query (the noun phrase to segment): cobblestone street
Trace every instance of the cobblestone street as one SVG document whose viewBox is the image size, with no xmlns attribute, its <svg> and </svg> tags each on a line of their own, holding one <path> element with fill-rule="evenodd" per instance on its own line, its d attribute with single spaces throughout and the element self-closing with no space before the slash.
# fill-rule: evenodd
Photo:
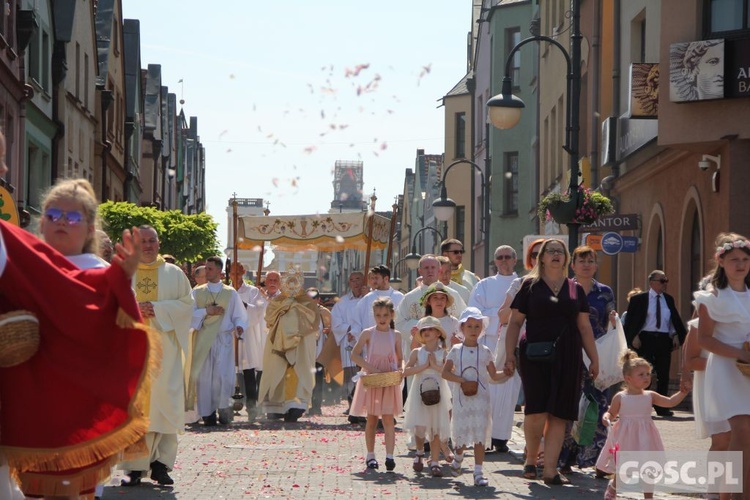
<svg viewBox="0 0 750 500">
<path fill-rule="evenodd" d="M 181 439 L 177 463 L 173 474 L 175 488 L 160 488 L 147 479 L 137 488 L 119 487 L 119 475 L 105 490 L 104 499 L 147 499 L 332 498 L 343 495 L 359 498 L 424 499 L 431 498 L 540 498 L 571 499 L 602 498 L 607 481 L 594 478 L 593 471 L 570 473 L 571 486 L 552 487 L 522 478 L 523 435 L 520 426 L 514 427 L 514 437 L 509 444 L 511 454 L 487 454 L 484 470 L 490 482 L 487 488 L 473 487 L 473 458 L 467 453 L 462 476 L 454 478 L 449 475 L 447 466 L 443 467 L 445 478 L 433 478 L 427 473 L 413 473 L 404 433 L 397 432 L 396 473 L 385 473 L 383 465 L 384 457 L 383 434 L 378 434 L 376 452 L 382 468 L 378 471 L 366 471 L 364 464 L 364 429 L 348 423 L 343 413 L 345 405 L 325 406 L 321 417 L 303 417 L 296 425 L 262 421 L 249 426 L 244 411 L 231 426 L 207 428 L 200 425 L 191 426 Z M 668 450 L 706 449 L 709 442 L 695 440 L 692 416 L 685 412 L 676 412 L 672 419 L 655 419 Z M 520 424 L 522 413 L 516 413 L 516 423 Z"/>
</svg>

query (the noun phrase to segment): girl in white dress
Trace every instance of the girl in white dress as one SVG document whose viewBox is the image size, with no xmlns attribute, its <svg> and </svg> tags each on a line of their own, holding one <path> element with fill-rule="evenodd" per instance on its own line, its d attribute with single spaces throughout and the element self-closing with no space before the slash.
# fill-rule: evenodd
<svg viewBox="0 0 750 500">
<path fill-rule="evenodd" d="M 427 288 L 420 299 L 420 305 L 425 308 L 425 316 L 431 316 L 439 320 L 442 326 L 445 336 L 443 340 L 443 346 L 448 350 L 454 345 L 460 342 L 460 329 L 458 319 L 448 313 L 448 309 L 453 305 L 454 300 L 443 283 L 437 282 Z M 410 332 L 412 338 L 411 345 L 411 349 L 416 349 L 420 347 L 420 343 L 416 339 L 418 329 L 415 325 Z"/>
<path fill-rule="evenodd" d="M 424 447 L 425 439 L 429 439 L 431 459 L 430 468 L 433 477 L 443 477 L 439 461 L 439 454 L 442 448 L 447 447 L 447 440 L 450 434 L 450 390 L 446 381 L 441 377 L 446 351 L 442 344 L 445 340 L 446 334 L 439 320 L 431 316 L 426 316 L 417 323 L 418 332 L 415 337 L 422 346 L 412 351 L 404 370 L 404 376 L 414 376 L 406 402 L 404 428 L 415 435 L 417 450 L 413 465 L 413 470 L 420 473 L 423 469 Z M 429 391 L 439 389 L 439 402 L 427 405 L 422 396 L 423 391 Z"/>
<path fill-rule="evenodd" d="M 481 471 L 486 447 L 491 441 L 492 420 L 490 398 L 488 390 L 490 379 L 499 382 L 508 378 L 502 371 L 497 371 L 493 361 L 493 354 L 486 346 L 478 344 L 478 340 L 490 321 L 476 307 L 467 307 L 459 319 L 464 341 L 454 346 L 449 353 L 441 375 L 447 380 L 453 382 L 453 413 L 451 421 L 451 436 L 455 449 L 454 461 L 449 465 L 454 476 L 460 474 L 464 450 L 470 446 L 474 447 L 475 466 L 474 471 L 474 485 L 479 486 L 486 486 L 488 481 Z M 476 392 L 472 391 L 472 382 L 477 383 Z"/>
<path fill-rule="evenodd" d="M 750 339 L 750 293 L 748 289 L 750 282 L 750 242 L 743 236 L 733 233 L 720 233 L 716 241 L 716 267 L 711 275 L 712 290 L 694 293 L 699 313 L 698 337 L 700 346 L 710 353 L 706 362 L 704 393 L 706 413 L 704 417 L 707 422 L 717 422 L 728 418 L 731 431 L 729 445 L 729 451 L 743 451 L 743 491 L 750 491 L 750 378 L 742 374 L 735 365 L 737 359 L 750 364 L 750 351 L 743 349 L 743 344 Z"/>
</svg>

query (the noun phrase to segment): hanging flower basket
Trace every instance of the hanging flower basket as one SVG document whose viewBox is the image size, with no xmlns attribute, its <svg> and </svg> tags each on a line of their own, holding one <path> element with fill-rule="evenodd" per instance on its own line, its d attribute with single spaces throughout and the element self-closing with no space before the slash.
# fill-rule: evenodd
<svg viewBox="0 0 750 500">
<path fill-rule="evenodd" d="M 587 225 L 593 223 L 601 216 L 613 213 L 614 209 L 610 199 L 598 192 L 579 186 L 577 200 L 571 198 L 568 193 L 550 193 L 541 199 L 538 206 L 538 216 L 545 221 L 553 221 L 559 224 L 565 224 L 574 223 Z"/>
</svg>

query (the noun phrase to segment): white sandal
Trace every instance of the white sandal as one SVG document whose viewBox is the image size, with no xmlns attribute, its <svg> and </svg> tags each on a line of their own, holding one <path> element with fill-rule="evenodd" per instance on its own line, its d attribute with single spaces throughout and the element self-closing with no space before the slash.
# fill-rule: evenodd
<svg viewBox="0 0 750 500">
<path fill-rule="evenodd" d="M 474 485 L 477 486 L 482 487 L 487 486 L 489 482 L 487 478 L 481 472 L 479 473 L 475 473 L 474 476 Z"/>
</svg>

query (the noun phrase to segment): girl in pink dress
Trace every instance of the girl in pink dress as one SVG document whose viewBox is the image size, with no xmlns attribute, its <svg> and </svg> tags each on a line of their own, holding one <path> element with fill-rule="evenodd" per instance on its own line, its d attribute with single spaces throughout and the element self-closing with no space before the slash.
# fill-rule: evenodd
<svg viewBox="0 0 750 500">
<path fill-rule="evenodd" d="M 363 385 L 361 378 L 357 383 L 350 412 L 351 416 L 367 416 L 367 422 L 365 432 L 367 453 L 366 464 L 369 469 L 376 469 L 380 466 L 375 458 L 374 447 L 378 418 L 382 419 L 385 435 L 386 457 L 385 464 L 388 472 L 395 470 L 395 462 L 393 456 L 395 445 L 395 430 L 394 415 L 402 413 L 403 405 L 401 384 L 382 388 L 368 388 Z M 376 300 L 373 304 L 373 310 L 376 326 L 363 330 L 351 354 L 351 360 L 359 366 L 368 374 L 398 371 L 402 371 L 402 363 L 401 334 L 393 328 L 394 306 L 389 298 L 384 297 Z M 366 353 L 363 357 L 362 352 L 366 347 Z"/>
<path fill-rule="evenodd" d="M 652 367 L 648 361 L 639 357 L 633 350 L 628 350 L 622 356 L 624 383 L 624 389 L 614 396 L 608 411 L 604 413 L 602 420 L 604 425 L 611 428 L 604 446 L 596 463 L 596 468 L 610 474 L 616 474 L 617 453 L 623 451 L 664 451 L 663 442 L 651 416 L 653 405 L 669 408 L 677 406 L 689 392 L 688 382 L 681 384 L 680 391 L 668 398 L 653 391 L 645 390 L 650 386 Z M 609 483 L 605 495 L 605 500 L 616 500 L 616 482 L 613 478 Z M 652 493 L 644 493 L 644 498 L 652 498 Z M 619 420 L 611 424 L 619 416 Z"/>
</svg>

